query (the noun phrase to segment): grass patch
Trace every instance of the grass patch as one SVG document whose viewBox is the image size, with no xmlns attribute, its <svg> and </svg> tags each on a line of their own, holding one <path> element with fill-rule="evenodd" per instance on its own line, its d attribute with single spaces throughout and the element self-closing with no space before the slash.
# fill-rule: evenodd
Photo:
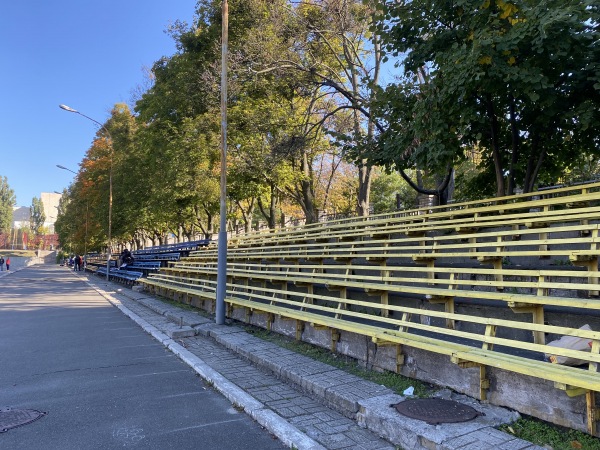
<svg viewBox="0 0 600 450">
<path fill-rule="evenodd" d="M 173 300 L 169 298 L 160 296 L 156 296 L 162 301 L 170 305 L 186 311 L 190 311 L 194 312 L 203 317 L 211 319 L 214 319 L 214 315 L 209 313 L 202 309 L 188 304 Z"/>
<path fill-rule="evenodd" d="M 540 446 L 545 446 L 557 450 L 571 450 L 575 449 L 592 450 L 600 450 L 600 439 L 589 435 L 583 432 L 556 426 L 531 417 L 524 417 L 509 425 L 504 425 L 498 428 L 521 439 L 531 442 Z"/>
<path fill-rule="evenodd" d="M 414 386 L 414 396 L 419 397 L 429 397 L 435 389 L 432 385 L 391 372 L 387 371 L 379 372 L 373 370 L 369 370 L 360 365 L 358 361 L 350 357 L 334 353 L 320 347 L 304 342 L 298 341 L 276 333 L 252 326 L 244 326 L 245 331 L 259 338 L 295 352 L 340 369 L 364 379 L 384 386 L 401 395 L 404 390 L 411 386 Z"/>
</svg>

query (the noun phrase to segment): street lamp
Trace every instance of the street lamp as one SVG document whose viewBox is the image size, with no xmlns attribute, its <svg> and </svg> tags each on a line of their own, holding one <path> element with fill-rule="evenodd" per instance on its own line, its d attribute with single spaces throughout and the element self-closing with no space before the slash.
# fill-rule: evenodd
<svg viewBox="0 0 600 450">
<path fill-rule="evenodd" d="M 60 104 L 59 107 L 64 110 L 70 112 L 77 114 L 97 124 L 102 129 L 105 131 L 108 137 L 106 142 L 109 144 L 110 156 L 109 179 L 109 201 L 108 224 L 108 229 L 107 269 L 106 278 L 109 282 L 110 263 L 111 257 L 111 237 L 112 215 L 112 186 L 113 154 L 112 137 L 105 125 L 90 117 L 64 104 Z"/>
<path fill-rule="evenodd" d="M 60 169 L 68 171 L 74 174 L 78 174 L 76 172 L 68 168 L 61 165 L 58 165 L 57 163 L 56 167 L 58 167 Z M 59 192 L 54 191 L 57 193 Z"/>
<path fill-rule="evenodd" d="M 217 282 L 216 292 L 215 323 L 221 325 L 225 323 L 225 304 L 227 273 L 227 241 L 226 216 L 227 212 L 226 203 L 226 171 L 227 165 L 226 161 L 227 145 L 227 66 L 228 44 L 228 0 L 223 0 L 222 5 L 222 34 L 221 89 L 221 156 L 220 193 L 220 225 L 218 243 Z"/>
</svg>

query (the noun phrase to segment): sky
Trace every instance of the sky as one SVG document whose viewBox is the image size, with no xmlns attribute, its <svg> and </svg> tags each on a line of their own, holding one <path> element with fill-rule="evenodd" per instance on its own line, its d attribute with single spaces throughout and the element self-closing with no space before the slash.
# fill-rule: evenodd
<svg viewBox="0 0 600 450">
<path fill-rule="evenodd" d="M 105 0 L 94 2 L 78 0 L 19 0 L 2 2 L 0 8 L 0 53 L 4 59 L 0 69 L 0 177 L 5 177 L 17 198 L 17 206 L 30 206 L 34 197 L 40 197 L 41 192 L 61 192 L 72 182 L 75 175 L 55 166 L 61 165 L 76 172 L 97 131 L 97 125 L 81 116 L 60 109 L 58 104 L 65 104 L 102 123 L 108 119 L 115 103 L 131 103 L 135 89 L 145 84 L 144 67 L 149 68 L 161 57 L 173 55 L 176 50 L 174 41 L 165 31 L 171 22 L 178 21 L 193 22 L 196 0 Z"/>
</svg>

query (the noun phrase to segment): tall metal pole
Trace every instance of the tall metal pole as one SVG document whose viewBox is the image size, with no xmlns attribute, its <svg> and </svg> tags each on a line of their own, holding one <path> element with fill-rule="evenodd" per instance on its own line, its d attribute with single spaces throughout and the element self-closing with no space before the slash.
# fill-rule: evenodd
<svg viewBox="0 0 600 450">
<path fill-rule="evenodd" d="M 226 202 L 226 177 L 227 163 L 226 159 L 227 149 L 227 66 L 228 44 L 228 0 L 222 0 L 222 60 L 221 83 L 221 166 L 220 189 L 220 225 L 218 241 L 218 265 L 216 297 L 216 308 L 215 319 L 216 323 L 221 325 L 225 323 L 225 301 L 227 274 L 227 222 L 226 217 L 227 213 Z"/>
<path fill-rule="evenodd" d="M 86 270 L 87 264 L 87 248 L 88 230 L 89 210 L 89 198 L 86 203 L 86 217 L 85 230 L 84 251 L 84 271 Z"/>
<path fill-rule="evenodd" d="M 112 142 L 111 138 L 110 147 L 111 152 L 110 155 L 109 182 L 109 202 L 108 225 L 108 238 L 107 261 L 107 271 L 106 280 L 109 281 L 110 279 L 109 275 L 110 271 L 110 266 L 112 246 L 111 236 L 112 220 L 112 213 L 113 191 L 112 177 L 113 173 L 113 159 Z"/>
</svg>

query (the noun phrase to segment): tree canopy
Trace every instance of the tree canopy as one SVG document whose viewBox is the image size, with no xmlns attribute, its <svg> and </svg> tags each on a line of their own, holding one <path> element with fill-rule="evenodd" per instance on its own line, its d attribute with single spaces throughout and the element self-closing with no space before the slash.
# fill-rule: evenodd
<svg viewBox="0 0 600 450">
<path fill-rule="evenodd" d="M 404 69 L 404 79 L 389 86 L 381 95 L 381 109 L 390 126 L 374 158 L 388 167 L 415 167 L 438 171 L 457 164 L 465 157 L 465 151 L 476 146 L 481 150 L 481 175 L 478 180 L 484 190 L 495 190 L 496 195 L 511 194 L 517 186 L 527 192 L 533 190 L 537 182 L 554 183 L 582 155 L 599 153 L 598 131 L 600 95 L 598 29 L 598 7 L 592 1 L 570 0 L 500 0 L 441 2 L 426 0 L 397 1 L 382 1 L 378 24 L 389 56 L 398 58 Z"/>
<path fill-rule="evenodd" d="M 9 185 L 6 177 L 0 177 L 0 233 L 7 233 L 11 230 L 13 218 L 13 208 L 16 204 L 16 197 L 14 192 Z"/>
<path fill-rule="evenodd" d="M 415 205 L 417 192 L 437 195 L 441 202 L 452 196 L 463 199 L 533 190 L 538 186 L 597 176 L 600 126 L 599 6 L 589 0 L 457 0 L 449 3 L 426 0 L 229 0 L 227 224 L 230 231 L 250 230 L 261 222 L 272 228 L 291 221 L 315 222 L 324 214 L 366 214 Z M 135 247 L 149 240 L 160 245 L 170 235 L 180 240 L 212 236 L 219 221 L 220 166 L 221 0 L 198 0 L 194 23 L 175 22 L 169 29 L 178 50 L 154 62 L 149 85 L 131 106 L 117 103 L 91 143 L 74 182 L 64 193 L 56 226 L 62 240 L 79 250 L 106 248 L 108 231 L 109 179 L 113 186 L 112 242 Z M 394 66 L 393 77 L 381 75 Z"/>
<path fill-rule="evenodd" d="M 32 232 L 36 235 L 40 235 L 42 232 L 46 218 L 44 211 L 44 206 L 42 200 L 34 196 L 30 209 L 30 228 Z"/>
</svg>

